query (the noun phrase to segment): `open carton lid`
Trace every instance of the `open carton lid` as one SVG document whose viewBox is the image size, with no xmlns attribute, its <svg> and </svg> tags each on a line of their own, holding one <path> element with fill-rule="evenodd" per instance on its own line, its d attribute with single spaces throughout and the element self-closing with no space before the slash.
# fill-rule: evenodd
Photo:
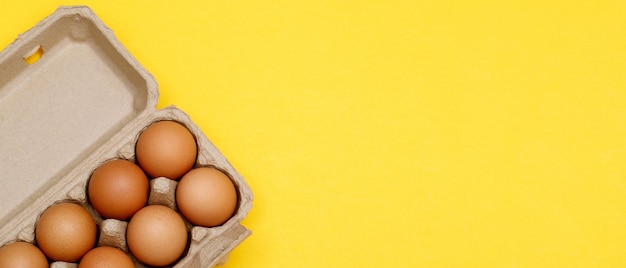
<svg viewBox="0 0 626 268">
<path fill-rule="evenodd" d="M 6 226 L 19 213 L 30 208 L 41 195 L 56 185 L 71 170 L 103 144 L 110 141 L 134 120 L 155 110 L 158 94 L 156 81 L 125 49 L 112 33 L 88 7 L 60 7 L 57 11 L 19 37 L 0 54 L 0 184 L 0 226 Z M 34 209 L 42 209 L 36 205 Z"/>
</svg>

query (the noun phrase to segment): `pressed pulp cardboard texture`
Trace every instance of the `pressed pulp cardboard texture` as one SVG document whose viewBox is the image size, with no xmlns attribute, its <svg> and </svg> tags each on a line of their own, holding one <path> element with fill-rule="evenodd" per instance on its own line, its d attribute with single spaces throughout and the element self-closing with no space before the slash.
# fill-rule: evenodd
<svg viewBox="0 0 626 268">
<path fill-rule="evenodd" d="M 184 112 L 172 107 L 155 110 L 158 94 L 156 81 L 122 46 L 107 27 L 86 7 L 61 7 L 56 12 L 22 35 L 0 54 L 0 166 L 1 174 L 0 202 L 0 244 L 19 239 L 33 241 L 32 230 L 38 215 L 47 207 L 56 201 L 70 199 L 81 202 L 87 206 L 85 187 L 91 173 L 100 163 L 113 158 L 134 159 L 134 145 L 140 132 L 153 122 L 161 120 L 175 120 L 185 125 L 195 137 L 198 144 L 198 158 L 195 166 L 214 166 L 226 172 L 236 185 L 239 194 L 238 207 L 234 216 L 222 226 L 211 228 L 189 226 L 192 240 L 187 256 L 177 264 L 181 267 L 211 267 L 251 233 L 239 224 L 251 207 L 252 193 L 243 179 Z M 164 196 L 163 204 L 172 207 L 171 197 Z M 94 212 L 97 223 L 103 220 Z M 161 193 L 168 193 L 167 189 L 156 189 Z"/>
</svg>

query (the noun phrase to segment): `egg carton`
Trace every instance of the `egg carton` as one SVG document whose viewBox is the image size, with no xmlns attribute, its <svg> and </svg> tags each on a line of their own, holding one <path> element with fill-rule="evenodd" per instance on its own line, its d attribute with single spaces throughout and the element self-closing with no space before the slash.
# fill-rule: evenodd
<svg viewBox="0 0 626 268">
<path fill-rule="evenodd" d="M 101 164 L 111 159 L 135 160 L 135 144 L 141 131 L 154 122 L 165 120 L 177 121 L 188 128 L 197 141 L 198 155 L 195 166 L 212 166 L 225 172 L 233 182 L 238 192 L 238 204 L 235 214 L 223 225 L 211 228 L 188 225 L 190 241 L 185 254 L 173 267 L 212 267 L 224 261 L 229 252 L 252 233 L 240 224 L 252 206 L 252 192 L 243 178 L 184 112 L 173 106 L 156 110 L 158 94 L 156 81 L 129 53 L 115 37 L 113 33 L 88 7 L 82 6 L 61 7 L 34 27 L 20 36 L 0 53 L 0 183 L 0 245 L 19 240 L 35 243 L 34 228 L 39 215 L 52 204 L 66 200 L 80 203 L 92 213 L 100 231 L 98 244 L 113 246 L 128 251 L 125 244 L 125 222 L 101 218 L 90 206 L 86 196 L 86 186 L 93 171 Z M 160 204 L 175 208 L 174 194 L 177 181 L 157 177 L 151 181 L 150 204 Z M 50 267 L 75 267 L 76 264 L 57 262 Z"/>
</svg>

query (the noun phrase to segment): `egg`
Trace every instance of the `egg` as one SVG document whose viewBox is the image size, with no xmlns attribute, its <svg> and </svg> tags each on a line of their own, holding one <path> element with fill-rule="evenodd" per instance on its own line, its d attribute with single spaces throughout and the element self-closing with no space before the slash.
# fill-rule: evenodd
<svg viewBox="0 0 626 268">
<path fill-rule="evenodd" d="M 0 268 L 48 268 L 49 266 L 47 259 L 41 250 L 32 244 L 25 242 L 14 242 L 0 247 Z"/>
<path fill-rule="evenodd" d="M 180 123 L 173 121 L 159 121 L 148 126 L 139 136 L 135 147 L 137 161 L 143 170 L 153 178 L 160 177 L 165 177 L 176 180 L 191 169 L 195 163 L 197 154 L 197 145 L 194 137 L 188 129 Z"/>
<path fill-rule="evenodd" d="M 113 247 L 104 246 L 95 248 L 86 253 L 79 263 L 78 268 L 135 268 L 135 265 L 133 261 L 127 254 L 122 251 L 118 249 Z"/>
<path fill-rule="evenodd" d="M 205 167 L 201 167 L 192 170 L 183 176 L 180 180 L 177 187 L 175 196 L 178 209 L 188 221 L 195 225 L 210 227 L 221 225 L 229 219 L 233 214 L 237 205 L 237 192 L 234 185 L 227 175 L 215 168 Z"/>
<path fill-rule="evenodd" d="M 36 242 L 39 247 L 47 257 L 55 261 L 76 262 L 88 251 L 95 246 L 97 234 L 97 227 L 94 220 L 87 210 L 78 204 L 69 202 L 63 202 L 51 206 L 43 212 L 36 224 L 35 235 Z"/>
<path fill-rule="evenodd" d="M 143 208 L 134 215 L 128 224 L 126 232 L 126 238 L 128 247 L 132 254 L 142 263 L 152 266 L 163 266 L 170 265 L 181 257 L 186 248 L 188 240 L 188 232 L 184 221 L 181 216 L 172 209 L 168 207 L 160 205 L 151 205 Z"/>
<path fill-rule="evenodd" d="M 147 177 L 140 167 L 129 161 L 118 159 L 104 163 L 93 172 L 88 184 L 88 197 L 91 204 L 96 211 L 103 217 L 121 220 L 127 220 L 140 209 L 146 205 L 149 194 L 149 182 Z"/>
</svg>

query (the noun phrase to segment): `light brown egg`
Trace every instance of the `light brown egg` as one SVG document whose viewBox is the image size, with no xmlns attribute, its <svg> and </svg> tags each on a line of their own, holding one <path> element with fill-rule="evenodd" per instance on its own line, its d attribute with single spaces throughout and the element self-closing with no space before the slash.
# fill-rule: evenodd
<svg viewBox="0 0 626 268">
<path fill-rule="evenodd" d="M 95 246 L 97 231 L 97 227 L 94 220 L 87 210 L 77 203 L 65 202 L 53 205 L 44 211 L 36 225 L 35 233 L 36 242 L 39 247 L 47 257 L 55 261 L 76 262 L 88 251 Z"/>
<path fill-rule="evenodd" d="M 142 263 L 153 266 L 164 266 L 169 265 L 178 260 L 186 249 L 188 238 L 188 234 L 185 223 L 181 216 L 169 207 L 158 205 L 151 205 L 145 207 L 136 213 L 131 219 L 127 228 L 126 235 L 128 247 L 132 254 Z"/>
<path fill-rule="evenodd" d="M 127 220 L 135 213 L 146 205 L 149 193 L 149 182 L 145 174 L 140 167 L 129 161 L 119 159 L 104 163 L 93 172 L 88 185 L 88 195 L 90 203 L 99 214 L 106 218 L 122 220 Z"/>
<path fill-rule="evenodd" d="M 136 156 L 139 166 L 153 178 L 160 177 L 165 177 L 177 180 L 194 166 L 197 154 L 197 145 L 194 137 L 188 129 L 180 123 L 172 121 L 159 121 L 146 128 L 140 135 L 136 144 Z"/>
<path fill-rule="evenodd" d="M 49 266 L 47 259 L 41 250 L 32 244 L 25 242 L 13 242 L 0 248 L 0 268 L 48 268 Z"/>
<path fill-rule="evenodd" d="M 227 221 L 233 214 L 237 205 L 237 192 L 234 185 L 227 175 L 220 171 L 214 168 L 203 167 L 194 169 L 183 176 L 180 181 L 176 189 L 176 200 L 178 208 L 185 218 L 193 224 L 207 227 L 211 227 L 220 225 Z"/>
<path fill-rule="evenodd" d="M 135 265 L 131 258 L 125 253 L 117 248 L 104 246 L 95 248 L 86 253 L 79 263 L 78 268 L 134 268 Z"/>
</svg>

